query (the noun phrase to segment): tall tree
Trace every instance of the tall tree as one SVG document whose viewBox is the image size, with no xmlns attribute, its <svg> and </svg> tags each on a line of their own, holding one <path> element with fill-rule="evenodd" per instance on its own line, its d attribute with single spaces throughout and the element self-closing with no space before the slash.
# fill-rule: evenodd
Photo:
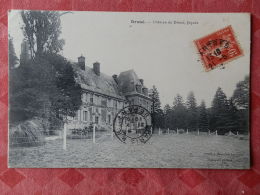
<svg viewBox="0 0 260 195">
<path fill-rule="evenodd" d="M 198 127 L 200 130 L 201 131 L 208 131 L 209 126 L 209 122 L 208 113 L 206 108 L 205 101 L 203 100 L 200 105 L 198 109 L 199 113 L 198 120 Z"/>
<path fill-rule="evenodd" d="M 9 48 L 8 52 L 9 66 L 10 69 L 15 68 L 19 61 L 16 55 L 13 43 L 13 40 L 9 35 L 8 40 L 8 50 Z"/>
<path fill-rule="evenodd" d="M 173 108 L 173 116 L 172 114 L 173 120 L 172 118 L 174 128 L 187 128 L 186 120 L 187 118 L 187 110 L 184 104 L 183 99 L 181 95 L 177 94 L 175 98 L 174 97 Z"/>
<path fill-rule="evenodd" d="M 197 109 L 197 105 L 195 96 L 193 92 L 190 92 L 188 95 L 186 104 L 187 108 L 187 126 L 189 130 L 196 130 L 197 128 L 197 120 L 198 116 Z"/>
<path fill-rule="evenodd" d="M 212 102 L 211 114 L 210 121 L 210 128 L 214 130 L 218 130 L 219 132 L 219 133 L 223 134 L 228 131 L 226 130 L 228 129 L 227 126 L 229 118 L 229 106 L 227 98 L 225 94 L 220 87 L 219 87 L 216 92 L 216 93 Z"/>
<path fill-rule="evenodd" d="M 164 108 L 164 127 L 167 128 L 172 128 L 172 110 L 169 104 L 166 104 Z"/>
<path fill-rule="evenodd" d="M 226 123 L 226 129 L 230 131 L 241 131 L 239 125 L 239 114 L 238 110 L 234 104 L 232 98 L 231 99 L 227 101 L 229 102 L 228 106 L 227 119 L 228 119 Z"/>
<path fill-rule="evenodd" d="M 55 70 L 55 83 L 57 88 L 56 92 L 56 96 L 51 95 L 52 108 L 57 116 L 61 115 L 66 116 L 75 116 L 75 112 L 80 108 L 82 102 L 81 101 L 82 91 L 80 85 L 76 82 L 75 77 L 76 79 L 76 74 L 72 68 L 72 64 L 63 57 L 58 55 L 52 54 L 53 55 L 48 55 L 48 59 L 50 63 L 51 63 Z"/>
<path fill-rule="evenodd" d="M 61 23 L 60 16 L 59 12 L 55 11 L 35 11 L 29 10 L 31 11 L 22 11 L 21 13 L 22 19 L 24 23 L 23 30 L 24 35 L 30 46 L 30 52 L 33 58 L 38 55 L 39 56 L 43 55 L 45 53 L 58 53 L 62 48 L 64 44 L 64 40 L 59 38 L 61 31 Z"/>
<path fill-rule="evenodd" d="M 232 103 L 233 103 L 237 110 L 238 119 L 237 119 L 239 122 L 238 132 L 239 131 L 242 133 L 248 132 L 249 126 L 249 84 L 249 75 L 245 76 L 244 80 L 237 83 L 236 88 L 231 99 Z"/>
<path fill-rule="evenodd" d="M 150 90 L 149 95 L 152 100 L 151 113 L 152 118 L 153 130 L 155 127 L 157 128 L 161 127 L 163 124 L 163 112 L 161 108 L 161 104 L 158 90 L 157 90 L 156 86 L 152 86 L 154 87 Z"/>
<path fill-rule="evenodd" d="M 81 87 L 76 82 L 75 78 L 76 76 L 71 63 L 61 56 L 54 54 L 49 54 L 44 57 L 37 57 L 33 60 L 27 61 L 26 66 L 20 66 L 12 71 L 10 74 L 10 121 L 14 124 L 18 122 L 30 119 L 34 117 L 38 117 L 43 118 L 46 123 L 46 129 L 50 130 L 55 128 L 54 124 L 62 125 L 64 117 L 61 116 L 74 116 L 76 110 L 78 110 L 81 105 Z"/>
<path fill-rule="evenodd" d="M 237 83 L 236 88 L 233 94 L 232 99 L 233 102 L 235 106 L 239 109 L 248 109 L 249 105 L 249 75 L 245 76 L 244 80 Z"/>
</svg>

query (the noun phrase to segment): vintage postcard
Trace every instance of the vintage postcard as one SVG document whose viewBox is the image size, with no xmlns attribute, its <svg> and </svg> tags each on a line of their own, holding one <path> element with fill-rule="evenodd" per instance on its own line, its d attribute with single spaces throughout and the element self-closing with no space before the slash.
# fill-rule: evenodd
<svg viewBox="0 0 260 195">
<path fill-rule="evenodd" d="M 9 49 L 9 154 L 8 163 L 11 168 L 61 168 L 66 167 L 107 168 L 111 167 L 118 168 L 196 168 L 219 169 L 250 169 L 249 93 L 250 63 L 250 14 L 246 13 L 153 13 L 54 11 L 10 10 L 8 19 Z"/>
</svg>

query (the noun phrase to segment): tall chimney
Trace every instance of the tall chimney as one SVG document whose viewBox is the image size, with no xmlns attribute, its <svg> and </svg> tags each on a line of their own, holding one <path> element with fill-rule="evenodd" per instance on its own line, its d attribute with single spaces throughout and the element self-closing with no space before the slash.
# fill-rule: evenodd
<svg viewBox="0 0 260 195">
<path fill-rule="evenodd" d="M 93 62 L 93 69 L 96 75 L 100 76 L 100 63 L 99 62 L 95 62 L 94 64 Z"/>
<path fill-rule="evenodd" d="M 78 63 L 79 67 L 83 70 L 85 70 L 85 57 L 81 55 L 82 56 L 78 57 Z"/>
</svg>

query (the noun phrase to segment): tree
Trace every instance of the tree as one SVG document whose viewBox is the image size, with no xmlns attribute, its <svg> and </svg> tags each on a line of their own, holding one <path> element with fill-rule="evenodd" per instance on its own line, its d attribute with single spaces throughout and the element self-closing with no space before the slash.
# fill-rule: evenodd
<svg viewBox="0 0 260 195">
<path fill-rule="evenodd" d="M 81 87 L 76 82 L 75 77 L 75 73 L 72 67 L 72 64 L 63 57 L 55 54 L 47 54 L 42 57 L 37 57 L 33 60 L 27 61 L 26 66 L 20 66 L 11 72 L 10 87 L 10 103 L 11 107 L 10 112 L 10 121 L 14 123 L 30 119 L 34 117 L 41 117 L 46 123 L 46 129 L 54 128 L 54 124 L 58 124 L 62 125 L 64 116 L 74 116 L 76 110 L 78 110 L 81 105 Z"/>
<path fill-rule="evenodd" d="M 214 130 L 219 130 L 219 133 L 222 134 L 226 133 L 228 128 L 227 126 L 229 118 L 229 106 L 227 98 L 225 94 L 220 87 L 219 87 L 216 92 L 216 93 L 212 102 L 211 114 L 210 119 L 210 128 Z"/>
<path fill-rule="evenodd" d="M 13 40 L 9 35 L 8 39 L 9 37 L 8 42 L 8 48 L 9 46 L 8 50 L 9 48 L 8 52 L 9 66 L 10 70 L 11 69 L 15 68 L 19 61 L 16 55 L 13 43 Z"/>
<path fill-rule="evenodd" d="M 249 118 L 249 75 L 245 76 L 245 77 L 243 81 L 239 81 L 237 84 L 232 97 L 231 100 L 234 106 L 236 107 L 237 111 L 238 119 L 237 119 L 239 123 L 238 131 L 242 132 L 240 133 L 248 132 L 249 126 L 249 122 L 248 124 Z"/>
<path fill-rule="evenodd" d="M 48 55 L 48 59 L 55 69 L 56 70 L 55 74 L 55 82 L 57 87 L 56 96 L 51 96 L 52 108 L 55 112 L 55 114 L 59 115 L 68 116 L 75 116 L 75 112 L 80 108 L 82 102 L 81 101 L 82 91 L 80 85 L 76 82 L 75 77 L 76 79 L 76 74 L 73 69 L 71 63 L 61 56 L 51 54 L 53 55 Z"/>
<path fill-rule="evenodd" d="M 152 118 L 153 130 L 156 126 L 156 128 L 162 127 L 163 123 L 163 112 L 161 108 L 161 104 L 158 90 L 157 90 L 156 86 L 152 86 L 154 87 L 150 90 L 149 95 L 152 100 L 151 114 Z"/>
<path fill-rule="evenodd" d="M 197 128 L 197 119 L 198 115 L 197 110 L 197 106 L 196 99 L 193 92 L 190 92 L 188 95 L 186 104 L 187 110 L 188 111 L 187 114 L 187 126 L 189 130 L 196 130 Z"/>
<path fill-rule="evenodd" d="M 230 131 L 240 131 L 239 122 L 239 113 L 236 107 L 233 102 L 232 97 L 229 101 L 228 99 L 229 104 L 228 105 L 227 120 L 226 125 L 226 129 L 228 129 Z"/>
<path fill-rule="evenodd" d="M 174 97 L 173 108 L 172 121 L 174 129 L 175 128 L 187 128 L 186 120 L 187 118 L 187 110 L 183 102 L 183 99 L 181 95 L 177 94 L 175 98 Z"/>
<path fill-rule="evenodd" d="M 237 83 L 236 88 L 233 94 L 232 99 L 233 102 L 235 106 L 239 109 L 248 109 L 249 105 L 249 75 L 245 76 L 244 80 Z"/>
<path fill-rule="evenodd" d="M 164 127 L 167 128 L 171 128 L 172 126 L 172 110 L 169 104 L 166 104 L 164 108 Z"/>
<path fill-rule="evenodd" d="M 209 126 L 209 122 L 208 115 L 205 103 L 205 101 L 203 100 L 200 105 L 198 109 L 199 113 L 198 120 L 198 127 L 200 130 L 201 131 L 208 131 Z"/>
<path fill-rule="evenodd" d="M 22 19 L 24 23 L 23 30 L 24 35 L 30 46 L 30 52 L 32 56 L 31 56 L 34 60 L 35 56 L 40 56 L 46 53 L 58 53 L 62 48 L 64 44 L 64 40 L 59 38 L 61 31 L 61 25 L 60 16 L 59 12 L 55 11 L 35 11 L 29 10 L 31 11 L 22 11 L 21 13 Z"/>
<path fill-rule="evenodd" d="M 37 59 L 34 61 L 27 61 L 26 66 L 20 66 L 10 71 L 10 78 L 9 82 L 10 88 L 9 92 L 10 96 L 10 122 L 14 123 L 27 120 L 36 117 L 42 117 L 43 109 L 44 102 L 48 103 L 49 102 L 47 94 L 51 94 L 51 91 L 55 91 L 55 86 L 54 77 L 55 79 L 54 73 L 50 68 L 50 64 L 46 60 L 42 59 Z"/>
</svg>

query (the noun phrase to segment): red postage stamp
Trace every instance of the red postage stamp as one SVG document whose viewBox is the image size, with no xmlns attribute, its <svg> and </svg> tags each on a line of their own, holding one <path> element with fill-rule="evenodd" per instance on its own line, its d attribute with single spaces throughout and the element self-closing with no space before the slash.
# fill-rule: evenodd
<svg viewBox="0 0 260 195">
<path fill-rule="evenodd" d="M 233 30 L 231 26 L 228 26 L 224 28 L 217 31 L 213 33 L 196 40 L 194 42 L 197 48 L 206 71 L 209 71 L 217 67 L 233 60 L 243 55 L 243 52 L 239 45 L 238 41 L 237 41 Z"/>
</svg>

